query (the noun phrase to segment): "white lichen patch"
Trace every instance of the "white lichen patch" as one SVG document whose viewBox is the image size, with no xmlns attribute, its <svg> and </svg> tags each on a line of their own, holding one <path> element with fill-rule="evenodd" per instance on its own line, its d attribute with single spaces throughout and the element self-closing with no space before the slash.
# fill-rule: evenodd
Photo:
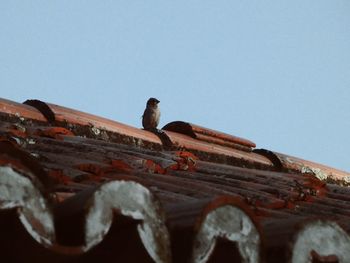
<svg viewBox="0 0 350 263">
<path fill-rule="evenodd" d="M 350 176 L 345 176 L 344 178 L 344 182 L 348 184 L 350 183 Z"/>
<path fill-rule="evenodd" d="M 26 140 L 28 144 L 32 144 L 30 145 L 36 144 L 36 141 L 34 139 L 30 138 L 29 138 Z"/>
<path fill-rule="evenodd" d="M 20 138 L 13 136 L 9 137 L 14 141 L 15 141 L 17 145 L 22 145 L 22 140 Z"/>
<path fill-rule="evenodd" d="M 328 174 L 322 170 L 318 168 L 315 168 L 307 166 L 303 166 L 301 169 L 301 173 L 311 173 L 315 175 L 319 180 L 323 180 L 322 181 L 327 179 L 328 178 Z"/>
<path fill-rule="evenodd" d="M 93 127 L 92 125 L 91 130 L 96 136 L 100 135 L 101 131 L 101 130 L 94 126 Z"/>
<path fill-rule="evenodd" d="M 339 263 L 349 262 L 350 256 L 350 239 L 347 233 L 340 227 L 336 223 L 329 221 L 324 221 L 318 220 L 309 223 L 302 228 L 298 233 L 293 247 L 292 258 L 292 263 L 313 263 L 310 253 L 312 250 L 316 251 L 318 255 L 322 256 L 335 255 L 338 257 Z"/>
<path fill-rule="evenodd" d="M 22 123 L 25 119 L 24 118 L 24 117 L 21 116 L 20 113 L 16 112 L 15 114 L 16 118 L 17 116 Z"/>
<path fill-rule="evenodd" d="M 37 153 L 30 153 L 31 157 L 32 155 L 33 157 L 38 159 L 39 157 L 40 159 L 40 155 Z"/>
<path fill-rule="evenodd" d="M 214 210 L 207 215 L 200 228 L 196 236 L 194 246 L 192 258 L 192 263 L 202 263 L 207 262 L 212 253 L 218 238 L 220 237 L 236 243 L 243 262 L 255 263 L 259 262 L 260 236 L 255 226 L 249 217 L 239 208 L 229 205 L 225 205 Z"/>
<path fill-rule="evenodd" d="M 14 125 L 16 129 L 22 132 L 26 132 L 26 130 L 25 126 L 22 125 L 18 123 L 15 123 Z"/>
<path fill-rule="evenodd" d="M 10 167 L 0 167 L 0 209 L 6 209 L 17 208 L 20 220 L 27 231 L 35 240 L 43 245 L 48 246 L 54 242 L 55 238 L 55 232 L 52 214 L 49 210 L 46 201 L 39 191 L 28 178 L 23 176 L 12 168 Z"/>
<path fill-rule="evenodd" d="M 88 250 L 100 242 L 104 237 L 108 231 L 112 223 L 113 217 L 113 210 L 119 211 L 122 215 L 130 217 L 137 220 L 142 220 L 142 222 L 138 227 L 139 234 L 145 248 L 153 260 L 158 263 L 165 263 L 171 261 L 169 235 L 165 223 L 164 217 L 161 212 L 160 205 L 148 189 L 137 183 L 130 181 L 114 181 L 105 184 L 96 191 L 92 198 L 90 207 L 86 217 L 85 244 L 84 250 Z"/>
</svg>

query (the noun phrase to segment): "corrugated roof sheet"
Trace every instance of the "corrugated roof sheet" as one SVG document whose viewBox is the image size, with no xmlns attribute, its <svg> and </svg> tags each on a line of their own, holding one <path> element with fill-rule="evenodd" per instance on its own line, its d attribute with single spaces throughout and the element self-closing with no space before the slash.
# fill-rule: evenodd
<svg viewBox="0 0 350 263">
<path fill-rule="evenodd" d="M 174 122 L 165 126 L 162 134 L 156 134 L 75 110 L 34 100 L 22 104 L 0 99 L 0 220 L 3 234 L 0 238 L 3 262 L 62 262 L 350 262 L 350 239 L 348 233 L 348 221 L 350 217 L 349 174 L 326 166 L 263 149 L 255 149 L 255 144 L 250 141 L 185 122 Z"/>
</svg>

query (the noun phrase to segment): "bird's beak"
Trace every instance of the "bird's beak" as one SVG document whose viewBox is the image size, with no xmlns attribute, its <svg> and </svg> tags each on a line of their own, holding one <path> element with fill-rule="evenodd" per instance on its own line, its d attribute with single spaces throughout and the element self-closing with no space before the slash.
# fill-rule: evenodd
<svg viewBox="0 0 350 263">
<path fill-rule="evenodd" d="M 156 100 L 157 104 L 161 101 L 157 100 Z"/>
</svg>

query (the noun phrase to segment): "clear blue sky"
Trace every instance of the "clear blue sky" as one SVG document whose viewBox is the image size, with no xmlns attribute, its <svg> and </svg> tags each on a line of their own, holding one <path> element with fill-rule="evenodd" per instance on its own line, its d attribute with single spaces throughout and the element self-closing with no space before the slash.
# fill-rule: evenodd
<svg viewBox="0 0 350 263">
<path fill-rule="evenodd" d="M 141 126 L 141 117 L 147 98 L 153 96 L 159 98 L 162 111 L 161 127 L 171 121 L 180 120 L 187 121 L 253 140 L 260 147 L 285 153 L 350 171 L 350 102 L 350 1 L 323 0 L 263 1 L 259 0 L 241 1 L 182 0 L 174 1 L 29 1 L 1 0 L 0 5 L 0 85 L 1 97 L 21 102 L 30 98 L 40 99 L 106 117 L 137 127 Z"/>
</svg>

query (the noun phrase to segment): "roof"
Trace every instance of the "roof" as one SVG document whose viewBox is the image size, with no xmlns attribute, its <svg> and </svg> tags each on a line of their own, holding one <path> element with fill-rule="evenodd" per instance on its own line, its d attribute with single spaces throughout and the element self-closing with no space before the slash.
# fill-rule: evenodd
<svg viewBox="0 0 350 263">
<path fill-rule="evenodd" d="M 348 234 L 350 211 L 349 173 L 298 158 L 256 147 L 254 142 L 189 123 L 180 121 L 169 123 L 157 134 L 110 120 L 60 106 L 32 99 L 21 104 L 0 98 L 0 213 L 2 260 L 9 262 L 47 262 L 236 262 L 312 262 L 350 262 L 350 239 Z"/>
</svg>

